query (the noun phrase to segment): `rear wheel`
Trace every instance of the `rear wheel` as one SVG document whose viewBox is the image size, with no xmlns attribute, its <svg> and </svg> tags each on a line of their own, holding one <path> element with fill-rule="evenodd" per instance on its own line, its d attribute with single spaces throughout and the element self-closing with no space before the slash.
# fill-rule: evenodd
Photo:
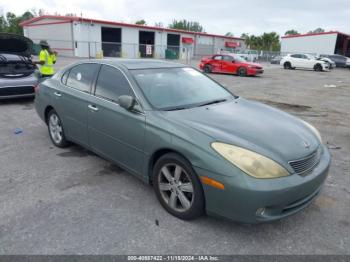
<svg viewBox="0 0 350 262">
<path fill-rule="evenodd" d="M 181 219 L 186 220 L 194 219 L 202 215 L 204 211 L 204 195 L 202 186 L 190 163 L 185 159 L 179 155 L 174 153 L 170 153 L 161 157 L 154 166 L 153 173 L 153 186 L 158 199 L 163 207 L 171 214 Z"/>
<path fill-rule="evenodd" d="M 242 67 L 238 69 L 238 75 L 241 77 L 243 77 L 247 75 L 247 70 L 244 68 Z"/>
<path fill-rule="evenodd" d="M 317 71 L 322 71 L 322 65 L 321 64 L 317 64 L 314 66 L 314 70 Z"/>
<path fill-rule="evenodd" d="M 60 119 L 58 115 L 54 109 L 52 109 L 48 114 L 47 121 L 48 125 L 48 129 L 51 141 L 52 141 L 55 146 L 62 148 L 69 146 L 69 142 L 66 140 L 62 124 Z"/>
<path fill-rule="evenodd" d="M 212 68 L 211 65 L 205 65 L 204 70 L 205 74 L 206 72 L 207 74 L 212 72 Z"/>
<path fill-rule="evenodd" d="M 289 62 L 285 62 L 284 65 L 284 69 L 292 69 L 291 63 Z"/>
</svg>

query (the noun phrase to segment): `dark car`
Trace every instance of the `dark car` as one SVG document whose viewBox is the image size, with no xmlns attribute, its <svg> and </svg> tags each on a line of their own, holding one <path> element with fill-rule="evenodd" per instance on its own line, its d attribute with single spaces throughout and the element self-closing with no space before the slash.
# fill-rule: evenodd
<svg viewBox="0 0 350 262">
<path fill-rule="evenodd" d="M 313 126 L 293 116 L 262 104 L 244 99 L 233 94 L 205 74 L 182 64 L 154 60 L 122 59 L 107 59 L 79 62 L 62 69 L 51 78 L 40 83 L 36 93 L 35 106 L 40 117 L 47 124 L 50 138 L 57 147 L 69 146 L 69 141 L 77 143 L 108 159 L 148 183 L 152 183 L 160 203 L 168 212 L 181 219 L 193 219 L 205 213 L 248 223 L 255 223 L 275 220 L 294 214 L 309 205 L 318 195 L 327 176 L 331 157 L 318 132 Z"/>
<path fill-rule="evenodd" d="M 282 58 L 282 56 L 278 56 L 280 55 L 273 57 L 270 62 L 272 64 L 278 64 L 279 65 Z"/>
<path fill-rule="evenodd" d="M 36 66 L 32 63 L 31 54 L 33 42 L 29 39 L 21 35 L 0 33 L 0 99 L 16 98 L 21 97 L 34 97 L 34 89 L 38 82 L 39 73 Z"/>
<path fill-rule="evenodd" d="M 318 57 L 325 57 L 330 59 L 336 63 L 336 67 L 350 67 L 350 59 L 345 56 L 339 55 L 338 54 L 330 55 L 322 54 Z"/>
</svg>

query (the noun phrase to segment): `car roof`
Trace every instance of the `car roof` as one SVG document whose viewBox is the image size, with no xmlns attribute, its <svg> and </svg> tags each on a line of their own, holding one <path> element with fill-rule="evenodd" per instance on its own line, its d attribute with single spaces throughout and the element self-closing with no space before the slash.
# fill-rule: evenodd
<svg viewBox="0 0 350 262">
<path fill-rule="evenodd" d="M 164 68 L 185 67 L 187 66 L 183 64 L 167 61 L 152 59 L 131 59 L 113 58 L 109 58 L 107 59 L 99 59 L 89 60 L 91 61 L 89 62 L 94 61 L 98 63 L 104 63 L 117 66 L 122 66 L 126 68 L 131 70 L 134 69 L 147 69 Z"/>
</svg>

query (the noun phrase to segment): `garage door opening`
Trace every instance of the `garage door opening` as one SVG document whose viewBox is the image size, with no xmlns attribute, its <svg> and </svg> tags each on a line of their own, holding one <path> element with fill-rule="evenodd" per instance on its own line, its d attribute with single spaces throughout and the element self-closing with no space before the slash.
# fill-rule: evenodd
<svg viewBox="0 0 350 262">
<path fill-rule="evenodd" d="M 103 53 L 105 57 L 121 57 L 121 30 L 120 28 L 116 28 L 102 27 L 101 30 L 102 47 Z"/>
<path fill-rule="evenodd" d="M 176 34 L 167 34 L 167 46 L 166 55 L 165 55 L 167 59 L 177 59 L 179 58 L 180 44 L 180 35 Z"/>
<path fill-rule="evenodd" d="M 153 58 L 154 50 L 154 44 L 155 34 L 154 32 L 144 31 L 139 31 L 139 49 L 140 57 L 145 58 Z"/>
</svg>

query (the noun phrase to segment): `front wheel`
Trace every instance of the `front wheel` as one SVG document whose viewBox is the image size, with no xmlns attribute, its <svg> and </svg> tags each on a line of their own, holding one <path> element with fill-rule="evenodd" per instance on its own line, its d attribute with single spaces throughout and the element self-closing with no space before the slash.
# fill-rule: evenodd
<svg viewBox="0 0 350 262">
<path fill-rule="evenodd" d="M 178 218 L 185 220 L 191 220 L 200 217 L 204 211 L 204 195 L 201 183 L 198 177 L 195 173 L 190 163 L 185 159 L 179 155 L 174 153 L 170 153 L 161 157 L 154 166 L 153 173 L 153 186 L 158 199 L 163 207 L 171 214 Z"/>
<path fill-rule="evenodd" d="M 321 65 L 319 64 L 317 64 L 314 66 L 314 70 L 317 71 L 322 71 L 323 69 Z"/>
<path fill-rule="evenodd" d="M 63 148 L 69 146 L 69 142 L 66 140 L 62 123 L 57 113 L 53 108 L 48 114 L 47 121 L 50 138 L 54 145 L 58 147 Z"/>
<path fill-rule="evenodd" d="M 247 70 L 244 68 L 242 67 L 238 69 L 238 75 L 241 77 L 245 77 L 247 74 Z"/>
</svg>

